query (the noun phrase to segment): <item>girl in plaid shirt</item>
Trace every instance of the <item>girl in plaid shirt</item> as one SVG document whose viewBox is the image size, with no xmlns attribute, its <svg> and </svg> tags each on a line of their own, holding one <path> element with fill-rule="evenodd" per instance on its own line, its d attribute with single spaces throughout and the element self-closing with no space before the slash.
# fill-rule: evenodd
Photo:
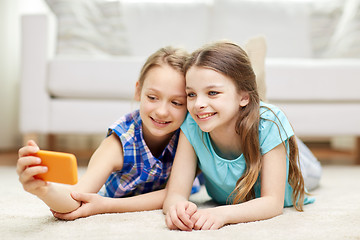
<svg viewBox="0 0 360 240">
<path fill-rule="evenodd" d="M 17 165 L 17 171 L 19 179 L 25 190 L 37 196 L 49 206 L 55 217 L 68 220 L 103 213 L 123 212 L 161 209 L 166 191 L 165 186 L 170 173 L 179 135 L 179 128 L 185 118 L 187 112 L 186 103 L 185 83 L 183 66 L 188 55 L 183 50 L 167 47 L 159 50 L 149 57 L 141 70 L 140 77 L 136 84 L 135 98 L 140 102 L 140 109 L 128 114 L 117 121 L 109 128 L 108 135 L 100 145 L 91 158 L 86 172 L 75 186 L 61 185 L 46 182 L 34 178 L 35 175 L 46 172 L 46 168 L 37 166 L 41 159 L 31 156 L 40 149 L 34 141 L 29 141 L 27 145 L 19 150 L 19 157 Z M 100 194 L 96 194 L 104 186 Z"/>
</svg>

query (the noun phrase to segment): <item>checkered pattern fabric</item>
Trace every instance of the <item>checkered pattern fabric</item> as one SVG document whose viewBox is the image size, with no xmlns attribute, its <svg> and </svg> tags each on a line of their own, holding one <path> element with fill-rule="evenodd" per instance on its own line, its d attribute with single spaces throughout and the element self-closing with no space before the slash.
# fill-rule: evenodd
<svg viewBox="0 0 360 240">
<path fill-rule="evenodd" d="M 164 188 L 169 177 L 176 150 L 179 135 L 179 131 L 178 129 L 159 158 L 155 158 L 150 151 L 143 138 L 142 129 L 142 123 L 138 109 L 132 113 L 128 114 L 121 118 L 109 127 L 108 136 L 114 133 L 118 136 L 122 143 L 124 154 L 124 161 L 122 170 L 112 173 L 107 180 L 101 194 L 108 197 L 116 197 L 133 196 L 157 190 Z"/>
</svg>

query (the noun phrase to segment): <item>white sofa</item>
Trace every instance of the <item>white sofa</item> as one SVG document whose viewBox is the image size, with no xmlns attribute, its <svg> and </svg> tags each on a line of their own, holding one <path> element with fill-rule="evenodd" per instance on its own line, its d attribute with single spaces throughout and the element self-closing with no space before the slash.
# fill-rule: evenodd
<svg viewBox="0 0 360 240">
<path fill-rule="evenodd" d="M 50 11 L 38 14 L 24 15 L 22 19 L 22 67 L 20 113 L 20 127 L 25 139 L 34 134 L 57 134 L 61 133 L 84 134 L 93 134 L 104 133 L 109 125 L 120 116 L 136 108 L 137 104 L 132 100 L 135 84 L 141 67 L 147 56 L 160 47 L 167 45 L 183 46 L 191 51 L 211 41 L 227 38 L 241 45 L 249 38 L 256 35 L 263 35 L 267 38 L 268 52 L 266 67 L 267 97 L 269 101 L 283 108 L 291 121 L 298 136 L 334 136 L 345 135 L 360 136 L 360 58 L 321 58 L 313 45 L 311 13 L 313 5 L 312 1 L 257 1 L 211 0 L 160 2 L 158 1 L 128 1 L 121 2 L 121 15 L 123 31 L 121 36 L 124 53 L 115 56 L 110 53 L 98 54 L 62 54 L 58 52 L 57 25 L 58 19 Z"/>
</svg>

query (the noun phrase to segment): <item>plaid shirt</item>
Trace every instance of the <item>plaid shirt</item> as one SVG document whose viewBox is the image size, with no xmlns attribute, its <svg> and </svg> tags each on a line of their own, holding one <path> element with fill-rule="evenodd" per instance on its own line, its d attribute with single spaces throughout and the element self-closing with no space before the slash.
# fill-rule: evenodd
<svg viewBox="0 0 360 240">
<path fill-rule="evenodd" d="M 118 136 L 122 144 L 124 155 L 124 161 L 122 170 L 114 172 L 108 178 L 103 189 L 102 195 L 108 197 L 114 197 L 133 196 L 157 190 L 164 188 L 169 177 L 176 150 L 179 135 L 179 131 L 178 129 L 159 158 L 155 158 L 150 151 L 143 138 L 142 129 L 142 123 L 138 109 L 132 113 L 128 114 L 121 118 L 109 127 L 108 136 L 114 133 Z"/>
</svg>

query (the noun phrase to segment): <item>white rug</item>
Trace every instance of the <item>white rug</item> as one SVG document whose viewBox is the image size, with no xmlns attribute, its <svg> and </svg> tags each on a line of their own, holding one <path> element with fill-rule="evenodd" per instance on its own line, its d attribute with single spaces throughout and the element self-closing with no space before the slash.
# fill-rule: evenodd
<svg viewBox="0 0 360 240">
<path fill-rule="evenodd" d="M 316 199 L 316 203 L 305 206 L 305 211 L 300 213 L 291 208 L 285 209 L 282 215 L 269 220 L 241 224 L 229 225 L 215 231 L 195 231 L 191 232 L 171 231 L 166 228 L 161 210 L 142 212 L 118 214 L 103 214 L 67 222 L 54 219 L 46 205 L 32 195 L 25 192 L 17 179 L 14 167 L 0 167 L 1 196 L 0 201 L 0 239 L 7 239 L 130 239 L 199 239 L 259 239 L 263 240 L 272 239 L 327 239 L 360 239 L 360 166 L 324 166 L 320 188 L 312 192 Z M 202 206 L 212 205 L 204 189 L 191 198 Z"/>
</svg>

